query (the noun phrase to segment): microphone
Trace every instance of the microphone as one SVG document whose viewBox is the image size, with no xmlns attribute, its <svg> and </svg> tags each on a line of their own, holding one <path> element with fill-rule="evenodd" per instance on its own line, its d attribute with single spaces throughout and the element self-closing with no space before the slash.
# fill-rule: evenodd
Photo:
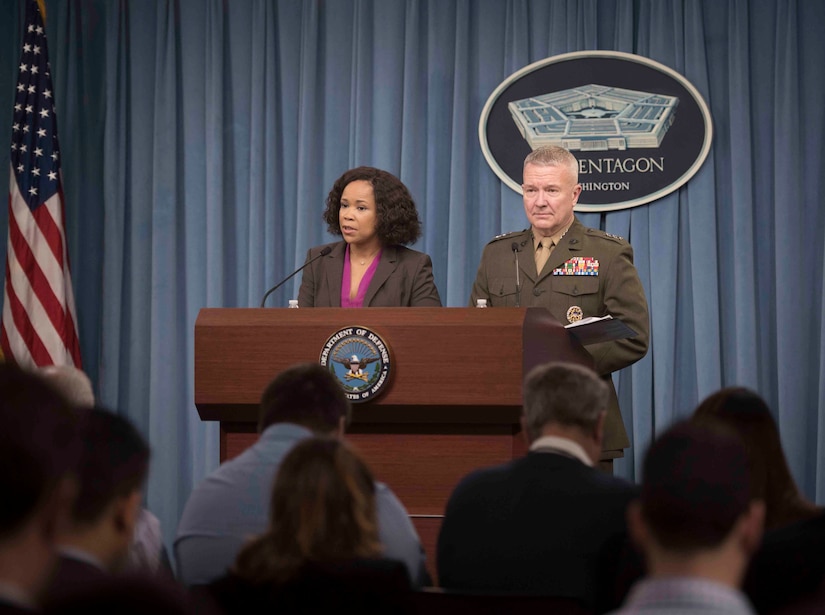
<svg viewBox="0 0 825 615">
<path fill-rule="evenodd" d="M 513 241 L 511 245 L 511 250 L 513 251 L 516 276 L 516 302 L 515 307 L 520 307 L 520 278 L 518 258 L 518 253 L 520 249 L 518 242 Z"/>
<path fill-rule="evenodd" d="M 318 259 L 329 254 L 332 250 L 332 248 L 326 245 L 318 254 L 307 261 L 307 262 L 266 292 L 261 302 L 260 307 L 263 308 L 266 300 L 270 294 L 279 288 L 298 273 L 313 262 Z"/>
</svg>

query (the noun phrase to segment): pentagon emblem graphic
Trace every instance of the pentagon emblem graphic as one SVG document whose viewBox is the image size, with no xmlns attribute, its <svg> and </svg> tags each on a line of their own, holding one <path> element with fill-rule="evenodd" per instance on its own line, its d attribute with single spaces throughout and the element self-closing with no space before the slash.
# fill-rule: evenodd
<svg viewBox="0 0 825 615">
<path fill-rule="evenodd" d="M 377 333 L 364 327 L 350 327 L 341 329 L 330 336 L 324 345 L 319 361 L 321 365 L 327 367 L 337 379 L 351 403 L 361 403 L 371 400 L 382 392 L 389 381 L 391 362 L 389 347 Z"/>
<path fill-rule="evenodd" d="M 521 193 L 523 159 L 530 151 L 542 146 L 555 145 L 573 152 L 578 162 L 578 179 L 583 189 L 575 209 L 581 212 L 602 212 L 628 208 L 656 201 L 679 189 L 700 170 L 710 151 L 713 131 L 710 111 L 699 90 L 677 71 L 651 59 L 628 53 L 598 50 L 568 53 L 544 59 L 524 67 L 506 78 L 490 95 L 479 120 L 479 138 L 483 154 L 494 173 L 515 192 Z"/>
</svg>

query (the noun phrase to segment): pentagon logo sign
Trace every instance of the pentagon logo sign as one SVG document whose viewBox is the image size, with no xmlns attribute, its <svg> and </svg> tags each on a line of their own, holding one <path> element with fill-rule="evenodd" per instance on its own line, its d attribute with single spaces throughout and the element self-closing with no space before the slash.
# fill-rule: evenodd
<svg viewBox="0 0 825 615">
<path fill-rule="evenodd" d="M 389 381 L 391 363 L 389 347 L 379 335 L 369 329 L 361 327 L 350 327 L 338 330 L 325 343 L 319 359 L 321 365 L 327 367 L 340 383 L 348 399 L 353 403 L 363 403 L 377 396 L 385 387 Z"/>
<path fill-rule="evenodd" d="M 495 89 L 483 109 L 479 124 L 479 136 L 484 156 L 494 172 L 512 189 L 521 194 L 523 160 L 531 150 L 544 145 L 557 145 L 572 151 L 579 161 L 579 181 L 583 188 L 576 210 L 585 212 L 618 210 L 651 202 L 676 190 L 687 182 L 704 163 L 712 142 L 712 123 L 708 107 L 696 88 L 677 72 L 648 58 L 626 53 L 607 51 L 587 51 L 559 55 L 531 64 L 510 76 Z"/>
</svg>

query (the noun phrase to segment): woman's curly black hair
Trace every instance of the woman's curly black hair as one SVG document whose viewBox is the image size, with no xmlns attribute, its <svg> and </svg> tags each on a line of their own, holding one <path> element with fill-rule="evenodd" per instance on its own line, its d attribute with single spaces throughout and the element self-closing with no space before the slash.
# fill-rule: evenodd
<svg viewBox="0 0 825 615">
<path fill-rule="evenodd" d="M 395 176 L 380 169 L 363 166 L 346 171 L 334 184 L 326 200 L 326 208 L 322 217 L 328 225 L 329 233 L 341 235 L 339 213 L 341 196 L 347 185 L 354 181 L 362 180 L 372 184 L 376 208 L 376 233 L 383 246 L 398 244 L 411 244 L 421 236 L 421 224 L 414 201 L 407 187 Z"/>
</svg>

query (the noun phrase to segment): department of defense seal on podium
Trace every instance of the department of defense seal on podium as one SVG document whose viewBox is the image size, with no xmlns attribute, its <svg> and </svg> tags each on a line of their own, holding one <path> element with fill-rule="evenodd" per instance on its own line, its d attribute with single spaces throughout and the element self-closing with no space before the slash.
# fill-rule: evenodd
<svg viewBox="0 0 825 615">
<path fill-rule="evenodd" d="M 319 361 L 321 365 L 327 367 L 341 385 L 348 399 L 353 403 L 363 403 L 379 395 L 389 382 L 391 363 L 390 352 L 387 344 L 378 334 L 367 328 L 354 326 L 341 329 L 330 336 L 324 345 Z"/>
</svg>

